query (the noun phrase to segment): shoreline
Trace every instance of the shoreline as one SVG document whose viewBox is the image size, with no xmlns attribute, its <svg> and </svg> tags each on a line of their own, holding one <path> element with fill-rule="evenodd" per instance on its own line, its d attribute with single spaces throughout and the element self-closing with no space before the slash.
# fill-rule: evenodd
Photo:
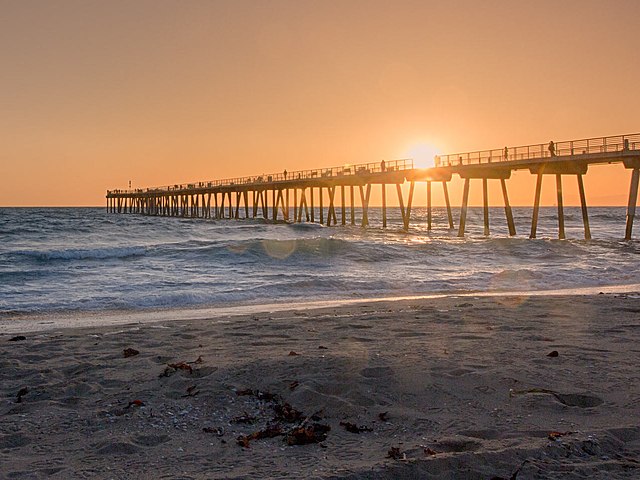
<svg viewBox="0 0 640 480">
<path fill-rule="evenodd" d="M 19 342 L 0 336 L 0 477 L 19 478 L 255 478 L 376 479 L 431 478 L 476 480 L 493 478 L 556 478 L 633 479 L 640 473 L 640 426 L 637 415 L 640 404 L 640 327 L 640 296 L 635 294 L 596 295 L 460 296 L 355 304 L 311 310 L 293 309 L 207 321 L 174 318 L 161 323 L 89 326 L 29 334 Z M 292 430 L 317 423 L 331 430 L 308 445 L 289 445 Z M 123 351 L 134 348 L 138 353 L 128 357 Z M 272 437 L 256 435 L 267 430 Z"/>
<path fill-rule="evenodd" d="M 354 299 L 350 298 L 301 302 L 279 303 L 242 304 L 225 307 L 213 306 L 169 308 L 164 309 L 55 312 L 45 314 L 21 315 L 11 318 L 0 318 L 0 336 L 21 333 L 32 333 L 63 329 L 155 323 L 170 321 L 197 320 L 218 320 L 223 317 L 234 317 L 258 314 L 283 312 L 296 310 L 307 311 L 362 305 L 369 303 L 387 303 L 450 298 L 474 298 L 564 296 L 579 296 L 605 294 L 623 294 L 640 293 L 640 284 L 615 285 L 544 290 L 512 291 L 485 291 L 444 293 L 440 292 L 420 295 L 375 297 Z"/>
</svg>

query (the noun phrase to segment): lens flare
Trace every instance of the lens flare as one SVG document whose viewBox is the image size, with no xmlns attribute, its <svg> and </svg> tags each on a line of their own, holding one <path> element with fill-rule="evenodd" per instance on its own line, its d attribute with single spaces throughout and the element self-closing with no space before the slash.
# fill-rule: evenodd
<svg viewBox="0 0 640 480">
<path fill-rule="evenodd" d="M 262 244 L 265 251 L 270 257 L 282 260 L 290 256 L 296 249 L 296 240 L 263 240 Z"/>
</svg>

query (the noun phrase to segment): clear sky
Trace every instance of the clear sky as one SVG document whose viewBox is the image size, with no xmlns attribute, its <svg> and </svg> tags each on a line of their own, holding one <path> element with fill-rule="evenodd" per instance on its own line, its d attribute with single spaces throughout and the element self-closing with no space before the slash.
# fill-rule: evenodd
<svg viewBox="0 0 640 480">
<path fill-rule="evenodd" d="M 639 0 L 490 1 L 223 0 L 107 0 L 0 0 L 0 205 L 103 205 L 106 188 L 139 187 L 418 156 L 438 150 L 444 153 L 640 131 L 640 71 Z M 619 167 L 592 167 L 585 181 L 590 204 L 625 204 L 630 173 Z M 513 204 L 531 205 L 535 181 L 528 173 L 518 173 L 508 182 Z M 573 179 L 567 181 L 567 203 L 575 205 L 578 193 Z M 554 201 L 551 179 L 543 194 L 548 205 Z M 472 187 L 472 200 L 478 203 L 480 187 Z M 451 187 L 457 204 L 460 182 Z"/>
</svg>

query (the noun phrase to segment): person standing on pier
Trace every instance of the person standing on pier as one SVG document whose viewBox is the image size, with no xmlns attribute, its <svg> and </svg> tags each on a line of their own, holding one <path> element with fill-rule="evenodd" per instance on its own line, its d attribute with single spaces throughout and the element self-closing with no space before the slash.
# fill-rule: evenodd
<svg viewBox="0 0 640 480">
<path fill-rule="evenodd" d="M 553 157 L 556 155 L 555 149 L 555 145 L 553 141 L 550 141 L 549 144 L 548 149 L 550 153 L 550 156 Z"/>
<path fill-rule="evenodd" d="M 385 160 L 382 160 L 380 165 L 381 167 L 381 171 L 384 172 L 385 172 L 386 168 L 386 164 Z"/>
<path fill-rule="evenodd" d="M 285 181 L 287 178 L 287 170 L 285 169 L 283 173 Z"/>
<path fill-rule="evenodd" d="M 504 148 L 504 159 L 505 161 L 508 160 L 508 148 L 506 145 Z"/>
</svg>

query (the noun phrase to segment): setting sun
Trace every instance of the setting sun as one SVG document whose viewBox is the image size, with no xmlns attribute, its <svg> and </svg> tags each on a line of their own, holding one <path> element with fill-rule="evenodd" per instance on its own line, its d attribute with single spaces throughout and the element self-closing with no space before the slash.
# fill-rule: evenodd
<svg viewBox="0 0 640 480">
<path fill-rule="evenodd" d="M 423 142 L 413 144 L 403 153 L 403 157 L 405 157 L 413 159 L 415 168 L 429 168 L 434 167 L 434 157 L 442 153 L 437 147 L 430 143 Z"/>
</svg>

